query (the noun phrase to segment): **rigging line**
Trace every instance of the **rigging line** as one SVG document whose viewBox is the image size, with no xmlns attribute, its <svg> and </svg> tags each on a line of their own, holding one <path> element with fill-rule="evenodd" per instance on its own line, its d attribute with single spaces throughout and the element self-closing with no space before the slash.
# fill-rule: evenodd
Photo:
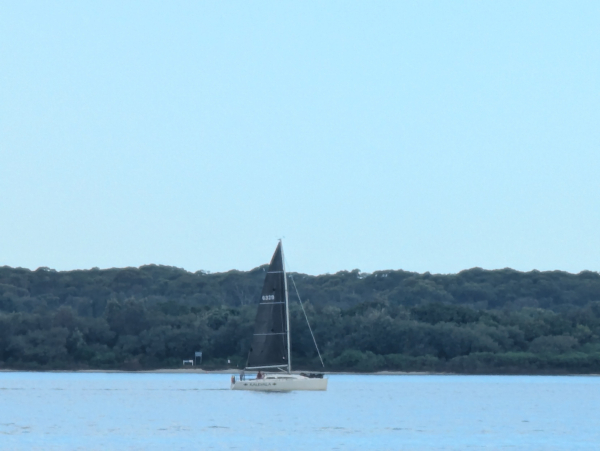
<svg viewBox="0 0 600 451">
<path fill-rule="evenodd" d="M 323 359 L 322 358 L 315 338 L 311 327 L 305 310 L 299 294 L 299 292 L 296 286 L 295 282 L 291 273 L 288 273 L 293 284 L 305 317 L 310 332 L 317 351 L 318 355 L 323 367 L 324 367 Z"/>
</svg>

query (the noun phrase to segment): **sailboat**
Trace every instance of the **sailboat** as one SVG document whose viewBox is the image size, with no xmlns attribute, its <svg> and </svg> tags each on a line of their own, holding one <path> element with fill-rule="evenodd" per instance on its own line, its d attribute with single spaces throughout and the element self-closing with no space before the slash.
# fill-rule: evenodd
<svg viewBox="0 0 600 451">
<path fill-rule="evenodd" d="M 274 253 L 267 271 L 256 316 L 254 332 L 246 366 L 238 381 L 233 375 L 230 389 L 237 390 L 269 391 L 318 390 L 323 391 L 327 389 L 327 379 L 321 374 L 292 374 L 290 341 L 289 308 L 287 277 L 285 269 L 282 244 L 280 240 Z M 256 379 L 246 379 L 245 371 L 258 372 Z"/>
</svg>

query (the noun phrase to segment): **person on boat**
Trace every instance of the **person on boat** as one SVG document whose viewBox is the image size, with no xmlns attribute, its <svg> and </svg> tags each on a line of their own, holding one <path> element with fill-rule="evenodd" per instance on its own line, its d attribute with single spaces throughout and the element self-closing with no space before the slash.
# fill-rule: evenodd
<svg viewBox="0 0 600 451">
<path fill-rule="evenodd" d="M 261 371 L 259 371 L 257 375 L 257 379 L 263 379 L 263 375 Z"/>
</svg>

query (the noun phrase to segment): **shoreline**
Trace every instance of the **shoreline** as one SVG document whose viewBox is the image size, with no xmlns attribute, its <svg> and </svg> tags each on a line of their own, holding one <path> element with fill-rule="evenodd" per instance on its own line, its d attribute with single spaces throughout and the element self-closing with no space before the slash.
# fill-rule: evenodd
<svg viewBox="0 0 600 451">
<path fill-rule="evenodd" d="M 16 372 L 31 373 L 74 373 L 137 374 L 218 374 L 228 375 L 240 373 L 241 369 L 230 369 L 210 370 L 186 368 L 179 369 L 164 369 L 142 370 L 115 370 L 86 369 L 74 370 L 36 370 L 14 369 L 0 369 L 0 373 L 12 373 Z M 343 375 L 356 376 L 585 376 L 598 377 L 600 374 L 596 373 L 488 373 L 484 374 L 478 373 L 460 373 L 438 372 L 416 372 L 394 371 L 382 371 L 366 373 L 354 372 L 333 371 L 331 372 L 321 372 L 327 376 Z M 313 372 L 322 373 L 319 371 L 296 370 L 291 372 L 294 374 L 307 373 Z"/>
</svg>

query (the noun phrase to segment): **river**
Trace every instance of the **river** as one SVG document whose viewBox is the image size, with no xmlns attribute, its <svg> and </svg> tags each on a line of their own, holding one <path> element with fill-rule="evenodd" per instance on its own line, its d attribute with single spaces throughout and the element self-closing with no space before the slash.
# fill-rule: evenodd
<svg viewBox="0 0 600 451">
<path fill-rule="evenodd" d="M 400 450 L 524 449 L 555 450 L 600 449 L 600 378 L 592 376 L 548 376 L 330 375 L 328 392 L 259 393 L 229 390 L 229 374 L 117 373 L 61 373 L 1 372 L 0 377 L 0 449 L 21 450 L 123 449 L 142 450 L 210 449 L 219 450 Z"/>
</svg>

